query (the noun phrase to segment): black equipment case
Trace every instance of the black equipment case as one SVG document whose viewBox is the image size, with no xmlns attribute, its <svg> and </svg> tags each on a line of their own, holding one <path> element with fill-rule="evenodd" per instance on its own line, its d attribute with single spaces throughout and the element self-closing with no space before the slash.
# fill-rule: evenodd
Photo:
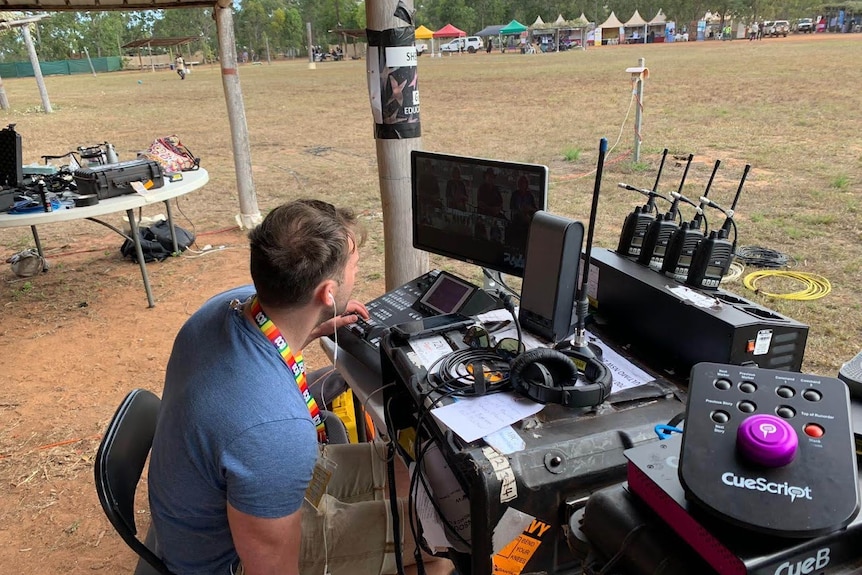
<svg viewBox="0 0 862 575">
<path fill-rule="evenodd" d="M 7 127 L 0 130 L 0 185 L 15 188 L 21 187 L 23 180 L 22 151 L 22 137 L 14 130 L 15 124 L 9 124 Z M 2 209 L 7 209 L 11 206 L 7 207 Z"/>
<path fill-rule="evenodd" d="M 567 523 L 572 513 L 583 507 L 592 492 L 624 480 L 627 462 L 622 452 L 630 447 L 658 440 L 654 428 L 656 424 L 665 424 L 684 411 L 684 405 L 677 397 L 680 387 L 659 377 L 653 382 L 611 394 L 606 402 L 595 408 L 570 408 L 548 403 L 539 413 L 511 426 L 524 444 L 524 448 L 508 455 L 501 455 L 483 441 L 465 442 L 426 412 L 418 417 L 417 403 L 439 406 L 452 402 L 433 390 L 409 346 L 386 334 L 381 343 L 382 382 L 390 435 L 404 448 L 402 437 L 416 434 L 433 442 L 466 496 L 469 518 L 455 519 L 453 526 L 469 537 L 469 549 L 453 548 L 448 552 L 461 573 L 486 575 L 515 566 L 523 569 L 514 572 L 560 575 L 580 572 L 580 561 L 566 543 Z M 492 539 L 495 531 L 506 531 L 513 510 L 534 517 L 514 539 L 507 535 L 506 545 L 496 553 Z M 435 457 L 420 467 L 427 470 L 444 463 Z"/>
<path fill-rule="evenodd" d="M 144 159 L 136 159 L 114 164 L 101 165 L 75 170 L 74 177 L 79 194 L 96 194 L 100 200 L 133 193 L 135 191 L 130 184 L 137 181 L 147 185 L 151 180 L 152 184 L 148 189 L 161 188 L 164 184 L 164 178 L 160 164 L 152 160 Z"/>
<path fill-rule="evenodd" d="M 15 197 L 21 192 L 16 188 L 5 188 L 0 190 L 0 212 L 4 212 L 10 210 L 14 205 Z"/>
</svg>

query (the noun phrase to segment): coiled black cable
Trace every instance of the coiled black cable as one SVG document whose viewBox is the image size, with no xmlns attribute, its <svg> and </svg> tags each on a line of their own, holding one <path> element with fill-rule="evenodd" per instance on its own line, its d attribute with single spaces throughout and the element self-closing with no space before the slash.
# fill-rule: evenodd
<svg viewBox="0 0 862 575">
<path fill-rule="evenodd" d="M 435 377 L 435 386 L 438 391 L 444 391 L 452 395 L 464 397 L 475 397 L 503 391 L 510 388 L 509 372 L 509 361 L 492 348 L 481 348 L 479 349 L 466 349 L 454 351 L 441 359 L 439 370 Z M 490 379 L 485 373 L 486 369 L 493 374 Z"/>
<path fill-rule="evenodd" d="M 744 264 L 762 268 L 768 268 L 772 269 L 786 267 L 797 262 L 791 257 L 776 250 L 759 246 L 745 246 L 737 249 L 735 254 Z"/>
</svg>

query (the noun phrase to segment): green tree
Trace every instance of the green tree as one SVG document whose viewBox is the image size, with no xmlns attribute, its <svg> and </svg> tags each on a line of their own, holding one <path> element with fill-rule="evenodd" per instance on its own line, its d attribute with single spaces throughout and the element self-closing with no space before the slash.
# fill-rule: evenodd
<svg viewBox="0 0 862 575">
<path fill-rule="evenodd" d="M 205 61 L 213 61 L 218 49 L 217 34 L 212 8 L 192 8 L 190 9 L 170 9 L 161 11 L 160 16 L 155 22 L 153 28 L 154 37 L 163 38 L 198 37 L 190 46 L 192 52 L 200 50 Z"/>
</svg>

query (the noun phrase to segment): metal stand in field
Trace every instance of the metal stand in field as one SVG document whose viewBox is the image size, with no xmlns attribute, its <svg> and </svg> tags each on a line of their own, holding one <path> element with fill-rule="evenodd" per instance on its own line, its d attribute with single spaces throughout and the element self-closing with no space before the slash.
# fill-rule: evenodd
<svg viewBox="0 0 862 575">
<path fill-rule="evenodd" d="M 640 155 L 641 133 L 643 105 L 643 93 L 644 81 L 649 77 L 649 71 L 645 66 L 645 59 L 639 58 L 637 67 L 626 68 L 626 72 L 631 73 L 633 89 L 637 102 L 634 132 L 634 149 L 633 160 L 635 163 L 639 162 Z"/>
</svg>

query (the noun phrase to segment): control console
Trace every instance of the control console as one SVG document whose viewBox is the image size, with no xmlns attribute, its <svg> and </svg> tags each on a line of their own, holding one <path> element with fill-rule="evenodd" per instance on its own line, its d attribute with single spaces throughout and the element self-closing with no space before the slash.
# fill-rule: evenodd
<svg viewBox="0 0 862 575">
<path fill-rule="evenodd" d="M 835 378 L 733 365 L 699 363 L 691 371 L 686 419 L 679 465 L 679 478 L 688 499 L 712 515 L 749 530 L 782 537 L 815 537 L 843 528 L 855 517 L 859 509 L 858 479 L 850 417 L 849 396 L 846 384 Z"/>
<path fill-rule="evenodd" d="M 339 329 L 334 339 L 339 346 L 374 370 L 380 372 L 380 354 L 379 347 L 381 338 L 390 327 L 406 322 L 444 314 L 459 313 L 470 316 L 500 307 L 499 301 L 477 286 L 446 271 L 433 270 L 367 303 L 366 307 L 370 316 L 367 321 L 361 318 L 356 322 Z"/>
</svg>

